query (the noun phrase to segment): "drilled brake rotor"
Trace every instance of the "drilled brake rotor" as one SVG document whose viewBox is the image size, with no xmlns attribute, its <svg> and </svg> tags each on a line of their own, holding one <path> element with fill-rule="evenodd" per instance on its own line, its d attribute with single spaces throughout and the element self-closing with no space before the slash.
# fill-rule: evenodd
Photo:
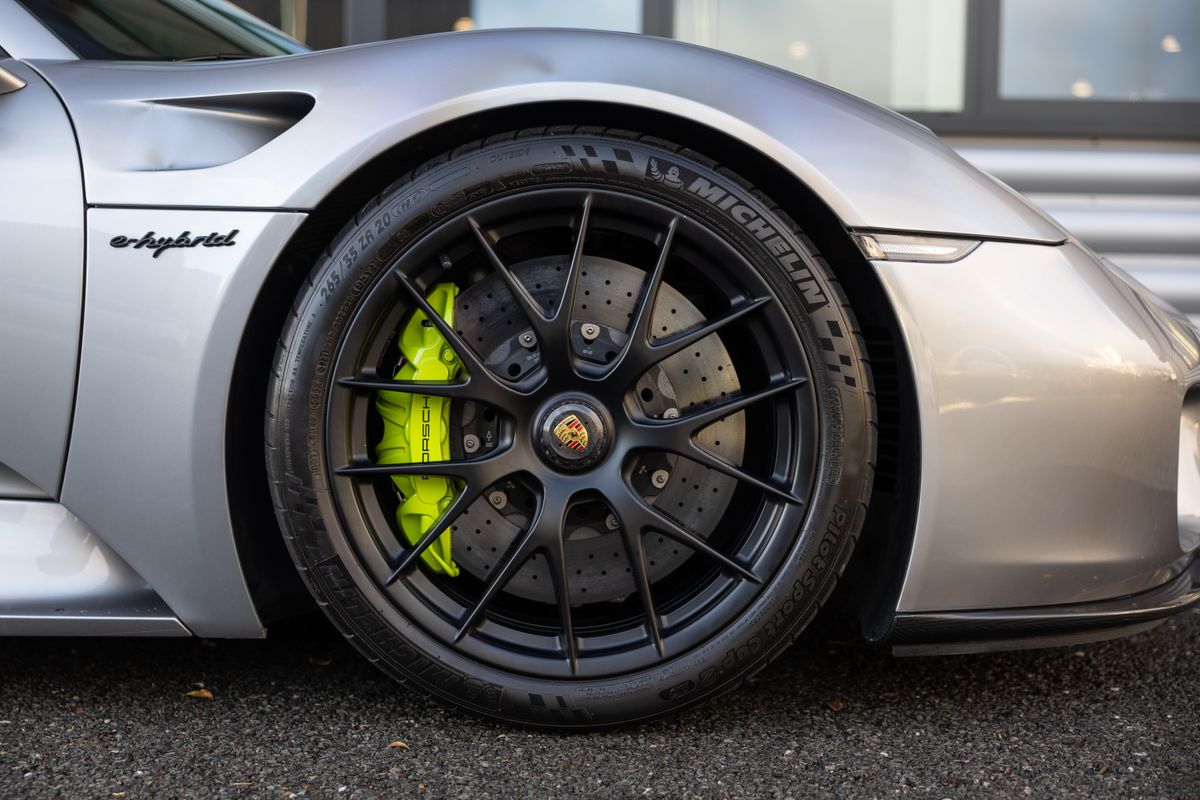
<svg viewBox="0 0 1200 800">
<path fill-rule="evenodd" d="M 711 335 L 648 371 L 638 382 L 635 394 L 643 412 L 654 417 L 684 415 L 740 394 L 740 385 L 728 353 L 718 337 Z M 585 257 L 571 320 L 576 353 L 601 362 L 619 349 L 646 274 L 642 270 L 611 259 Z M 529 325 L 499 277 L 492 274 L 460 292 L 453 318 L 457 329 L 497 373 L 517 377 L 537 368 L 541 357 L 523 336 Z M 647 453 L 637 465 L 634 482 L 645 499 L 703 537 L 708 537 L 728 506 L 737 481 L 694 462 L 671 455 Z M 597 503 L 584 503 L 568 517 L 566 549 L 571 603 L 578 604 L 623 598 L 635 591 L 620 533 L 609 529 L 609 511 Z M 471 505 L 452 528 L 453 558 L 462 569 L 483 580 L 529 521 L 530 496 L 511 484 Z M 704 322 L 702 313 L 666 281 L 659 290 L 651 329 L 655 337 L 666 337 Z M 511 267 L 536 300 L 546 307 L 561 295 L 565 258 L 553 257 L 529 260 Z M 697 438 L 707 449 L 736 464 L 742 460 L 745 428 L 742 412 L 707 427 Z M 554 603 L 553 588 L 544 558 L 539 556 L 522 567 L 505 587 L 508 593 L 532 600 Z M 645 538 L 650 580 L 658 581 L 680 566 L 693 552 L 670 539 L 651 534 Z M 670 478 L 659 488 L 651 477 L 664 470 Z M 475 408 L 459 408 L 456 413 L 474 416 Z"/>
</svg>

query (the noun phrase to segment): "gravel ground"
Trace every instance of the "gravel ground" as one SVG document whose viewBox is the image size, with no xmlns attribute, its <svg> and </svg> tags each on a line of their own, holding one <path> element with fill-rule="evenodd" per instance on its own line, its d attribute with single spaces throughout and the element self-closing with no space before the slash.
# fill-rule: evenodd
<svg viewBox="0 0 1200 800">
<path fill-rule="evenodd" d="M 1191 612 L 1132 639 L 1079 647 L 994 655 L 902 659 L 816 631 L 807 636 L 742 691 L 677 718 L 622 732 L 590 735 L 538 735 L 464 717 L 394 684 L 364 662 L 317 616 L 275 630 L 268 641 L 122 640 L 4 640 L 0 646 L 0 798 L 55 797 L 525 797 L 1016 796 L 1200 797 L 1200 613 Z M 185 696 L 201 686 L 212 692 L 212 700 Z"/>
</svg>

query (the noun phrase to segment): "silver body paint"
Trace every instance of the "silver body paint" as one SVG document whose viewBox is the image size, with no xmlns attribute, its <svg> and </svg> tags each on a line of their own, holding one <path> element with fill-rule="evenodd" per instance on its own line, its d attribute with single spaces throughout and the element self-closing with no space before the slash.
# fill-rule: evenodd
<svg viewBox="0 0 1200 800">
<path fill-rule="evenodd" d="M 13 60 L 0 60 L 0 66 L 27 82 L 23 88 L 0 97 L 0 415 L 0 487 L 20 477 L 28 485 L 22 490 L 4 492 L 5 497 L 53 496 L 59 492 L 71 418 L 79 343 L 83 277 L 83 186 L 71 123 L 54 93 L 31 67 Z"/>
<path fill-rule="evenodd" d="M 1200 356 L 1191 323 L 1172 319 L 1076 243 L 1050 248 L 987 241 L 965 259 L 952 264 L 874 263 L 903 327 L 918 392 L 922 452 L 917 531 L 898 609 L 903 612 L 1075 604 L 1134 594 L 1167 582 L 1184 570 L 1196 543 L 1181 539 L 1176 499 L 1181 411 Z"/>
<path fill-rule="evenodd" d="M 58 503 L 32 501 L 0 500 L 0 621 L 0 635 L 68 635 L 74 633 L 96 635 L 183 636 L 190 634 L 144 580 L 75 516 Z"/>
<path fill-rule="evenodd" d="M 299 213 L 110 209 L 91 209 L 88 215 L 88 258 L 87 301 L 75 423 L 61 502 L 86 521 L 157 590 L 190 629 L 202 636 L 255 636 L 261 631 L 239 566 L 227 500 L 224 439 L 230 380 L 240 336 L 258 290 L 284 244 L 303 218 Z M 169 249 L 156 259 L 150 250 L 117 249 L 108 245 L 112 237 L 154 231 L 173 236 L 187 229 L 198 232 L 239 230 L 237 247 Z"/>
<path fill-rule="evenodd" d="M 54 149 L 63 173 L 82 170 L 85 196 L 70 198 L 38 228 L 14 223 L 0 199 L 0 235 L 48 276 L 70 274 L 55 311 L 30 317 L 26 340 L 74 366 L 75 351 L 55 342 L 61 326 L 83 320 L 77 384 L 42 376 L 18 402 L 46 409 L 66 464 L 21 450 L 25 430 L 0 434 L 0 492 L 35 485 L 43 506 L 77 516 L 75 540 L 102 541 L 94 557 L 125 578 L 112 584 L 113 598 L 140 580 L 190 632 L 207 636 L 256 636 L 263 632 L 235 547 L 224 462 L 230 379 L 251 307 L 275 261 L 306 215 L 357 168 L 435 125 L 478 112 L 547 101 L 602 102 L 683 116 L 742 140 L 808 185 L 850 229 L 920 232 L 992 240 L 951 264 L 872 263 L 899 319 L 916 385 L 922 449 L 919 509 L 898 610 L 926 612 L 1098 601 L 1151 588 L 1181 574 L 1195 538 L 1180 535 L 1176 509 L 1177 477 L 1189 457 L 1180 447 L 1183 402 L 1196 370 L 1195 336 L 1075 243 L 1057 224 L 909 120 L 817 83 L 730 55 L 644 37 L 576 31 L 505 31 L 435 36 L 269 60 L 194 64 L 97 63 L 74 60 L 37 33 L 23 34 L 25 22 L 0 27 L 0 48 L 28 62 L 14 64 L 43 93 L 54 87 L 78 138 Z M 151 249 L 110 246 L 113 237 L 201 235 L 238 229 L 237 246 Z M 0 267 L 0 310 L 52 302 L 13 271 Z M 23 533 L 46 540 L 47 523 L 22 512 L 0 536 L 0 562 Z M 27 380 L 20 366 L 29 348 L 0 349 L 0 386 Z M 0 182 L 22 174 L 18 156 L 0 148 Z M 81 633 L 64 618 L 42 620 L 40 633 Z M 40 261 L 41 248 L 72 243 L 77 254 Z M 12 0 L 0 0 L 0 24 L 25 14 Z M 5 603 L 31 584 L 0 585 Z M 31 90 L 0 96 L 0 131 L 9 101 Z"/>
</svg>

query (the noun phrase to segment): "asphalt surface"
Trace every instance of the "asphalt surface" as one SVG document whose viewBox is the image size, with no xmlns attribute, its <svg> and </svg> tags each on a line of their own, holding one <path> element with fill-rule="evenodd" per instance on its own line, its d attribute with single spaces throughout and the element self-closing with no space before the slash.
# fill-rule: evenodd
<svg viewBox="0 0 1200 800">
<path fill-rule="evenodd" d="M 1200 797 L 1200 613 L 1191 612 L 1136 638 L 1079 647 L 982 656 L 900 659 L 864 646 L 830 639 L 829 629 L 806 636 L 743 690 L 683 716 L 623 732 L 587 735 L 536 734 L 466 717 L 393 683 L 358 657 L 319 616 L 277 630 L 268 641 L 122 640 L 0 640 L 0 797 L 615 797 L 896 797 L 1025 796 Z M 187 697 L 187 691 L 208 688 L 214 699 Z"/>
</svg>

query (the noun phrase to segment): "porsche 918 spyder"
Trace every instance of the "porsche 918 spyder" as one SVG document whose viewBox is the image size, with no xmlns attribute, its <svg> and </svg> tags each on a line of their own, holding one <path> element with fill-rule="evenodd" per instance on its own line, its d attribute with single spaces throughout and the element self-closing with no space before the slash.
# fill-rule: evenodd
<svg viewBox="0 0 1200 800">
<path fill-rule="evenodd" d="M 1190 323 L 1006 187 L 970 166 L 919 124 L 811 80 L 728 54 L 643 36 L 583 31 L 518 30 L 453 33 L 311 53 L 276 30 L 217 0 L 0 0 L 0 634 L 264 637 L 268 621 L 310 605 L 304 589 L 359 650 L 391 675 L 475 713 L 540 727 L 605 727 L 658 717 L 730 690 L 777 656 L 833 598 L 857 615 L 864 638 L 904 653 L 948 653 L 1081 642 L 1144 630 L 1200 600 L 1199 343 Z"/>
</svg>

